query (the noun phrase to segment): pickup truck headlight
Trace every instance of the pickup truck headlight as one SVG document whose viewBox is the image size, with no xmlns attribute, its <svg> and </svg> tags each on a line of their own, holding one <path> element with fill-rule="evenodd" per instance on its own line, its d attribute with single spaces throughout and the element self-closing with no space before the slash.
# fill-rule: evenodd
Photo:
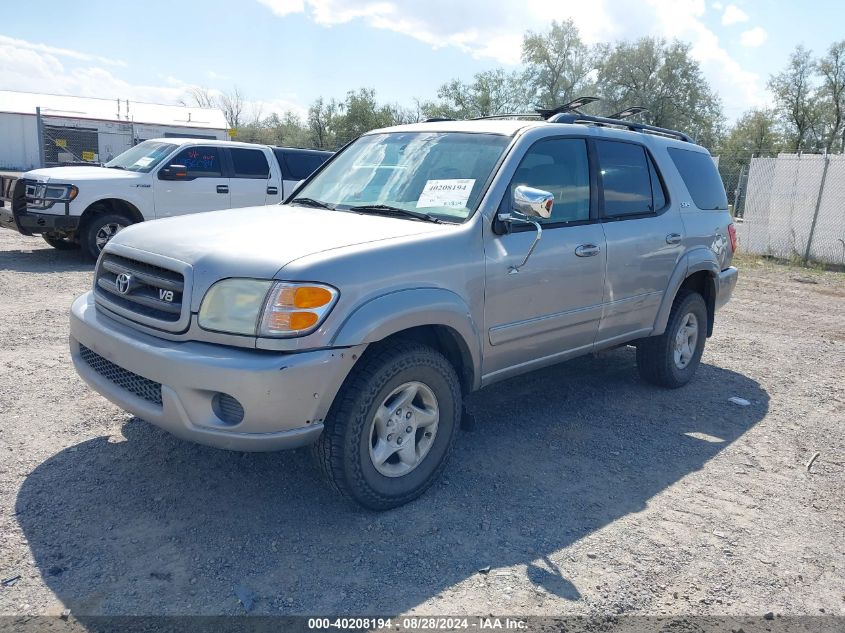
<svg viewBox="0 0 845 633">
<path fill-rule="evenodd" d="M 280 337 L 301 336 L 316 329 L 328 313 L 338 297 L 338 290 L 322 284 L 282 282 L 248 279 L 225 279 L 214 284 L 203 299 L 198 316 L 199 325 L 205 329 L 235 334 Z"/>
<path fill-rule="evenodd" d="M 65 184 L 35 183 L 27 186 L 26 195 L 31 205 L 37 207 L 48 208 L 57 202 L 70 202 L 78 195 L 78 189 L 75 185 Z"/>
</svg>

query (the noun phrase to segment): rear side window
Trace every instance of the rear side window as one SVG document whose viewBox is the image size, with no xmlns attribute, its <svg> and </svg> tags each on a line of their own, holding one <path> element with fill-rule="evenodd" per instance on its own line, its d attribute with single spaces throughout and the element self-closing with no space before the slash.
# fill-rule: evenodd
<svg viewBox="0 0 845 633">
<path fill-rule="evenodd" d="M 643 147 L 637 144 L 599 140 L 596 144 L 602 186 L 604 216 L 614 218 L 652 213 L 665 206 L 666 200 L 662 185 L 655 168 Z"/>
<path fill-rule="evenodd" d="M 679 172 L 697 208 L 704 210 L 718 210 L 727 209 L 727 198 L 724 186 L 714 163 L 710 155 L 706 153 L 686 150 L 678 148 L 668 148 L 668 152 Z"/>
<path fill-rule="evenodd" d="M 265 179 L 269 177 L 269 166 L 263 151 L 241 148 L 230 148 L 235 177 L 256 178 L 260 178 Z"/>
<path fill-rule="evenodd" d="M 325 162 L 326 158 L 321 155 L 302 153 L 285 153 L 281 156 L 286 168 L 288 179 L 295 180 L 303 180 L 309 176 Z"/>
</svg>

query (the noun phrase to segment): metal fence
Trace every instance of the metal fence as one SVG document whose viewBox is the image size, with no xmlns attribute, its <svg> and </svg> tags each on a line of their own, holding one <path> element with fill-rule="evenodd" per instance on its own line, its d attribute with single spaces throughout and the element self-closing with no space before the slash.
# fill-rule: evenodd
<svg viewBox="0 0 845 633">
<path fill-rule="evenodd" d="M 781 154 L 773 158 L 752 158 L 742 194 L 742 212 L 737 223 L 741 249 L 756 254 L 834 264 L 845 264 L 845 155 Z"/>
<path fill-rule="evenodd" d="M 42 166 L 49 167 L 71 165 L 98 164 L 107 161 L 134 145 L 133 123 L 129 122 L 116 122 L 90 121 L 43 114 L 39 108 L 37 112 L 37 120 L 40 162 Z"/>
</svg>

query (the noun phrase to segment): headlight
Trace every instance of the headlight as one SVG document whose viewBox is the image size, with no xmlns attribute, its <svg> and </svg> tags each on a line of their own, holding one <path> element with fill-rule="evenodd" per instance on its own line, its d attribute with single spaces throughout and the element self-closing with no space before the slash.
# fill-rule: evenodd
<svg viewBox="0 0 845 633">
<path fill-rule="evenodd" d="M 205 329 L 236 334 L 280 337 L 301 336 L 316 329 L 328 313 L 338 297 L 338 290 L 322 284 L 282 282 L 248 279 L 226 279 L 214 284 L 203 299 L 198 316 L 199 325 Z"/>
<path fill-rule="evenodd" d="M 202 302 L 198 317 L 199 325 L 206 329 L 235 334 L 255 335 L 258 321 L 268 291 L 272 284 L 271 281 L 248 279 L 227 279 L 215 283 L 207 292 Z"/>
<path fill-rule="evenodd" d="M 78 189 L 75 185 L 63 184 L 36 183 L 27 186 L 26 195 L 30 198 L 29 202 L 34 206 L 48 208 L 57 202 L 70 202 L 78 195 Z"/>
<path fill-rule="evenodd" d="M 269 294 L 259 330 L 259 336 L 299 336 L 310 332 L 317 328 L 327 315 L 335 303 L 339 293 L 335 288 L 323 284 L 280 282 L 276 282 Z"/>
</svg>

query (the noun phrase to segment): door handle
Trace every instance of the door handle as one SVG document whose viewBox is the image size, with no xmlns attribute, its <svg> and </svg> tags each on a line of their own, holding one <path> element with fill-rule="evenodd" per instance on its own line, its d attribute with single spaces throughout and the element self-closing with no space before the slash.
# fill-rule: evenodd
<svg viewBox="0 0 845 633">
<path fill-rule="evenodd" d="M 677 233 L 671 233 L 666 236 L 665 240 L 667 244 L 672 244 L 672 245 L 681 243 L 682 237 L 681 235 Z"/>
<path fill-rule="evenodd" d="M 217 193 L 221 194 L 225 194 L 229 193 L 229 189 L 228 185 L 217 185 L 216 188 Z"/>
<path fill-rule="evenodd" d="M 277 195 L 278 193 L 278 188 L 274 186 L 268 186 L 266 192 L 269 195 Z"/>
<path fill-rule="evenodd" d="M 583 257 L 589 257 L 597 255 L 601 250 L 599 246 L 592 244 L 583 244 L 576 247 L 575 252 L 576 256 Z"/>
</svg>

